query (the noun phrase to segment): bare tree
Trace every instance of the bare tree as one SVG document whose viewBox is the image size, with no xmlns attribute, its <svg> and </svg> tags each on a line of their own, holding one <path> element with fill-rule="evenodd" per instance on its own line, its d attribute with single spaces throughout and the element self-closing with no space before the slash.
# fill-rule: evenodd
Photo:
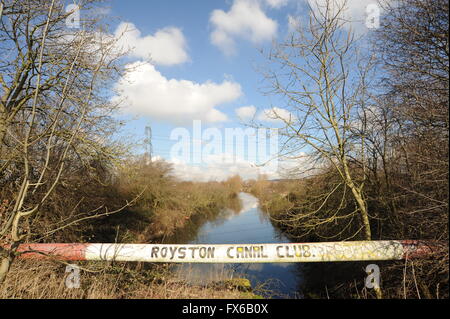
<svg viewBox="0 0 450 319">
<path fill-rule="evenodd" d="M 275 63 L 277 67 L 274 71 L 268 72 L 265 76 L 271 85 L 270 93 L 284 96 L 286 101 L 285 109 L 289 111 L 289 115 L 274 108 L 269 116 L 284 122 L 284 127 L 281 131 L 284 141 L 280 155 L 284 156 L 305 153 L 316 165 L 332 167 L 339 177 L 337 184 L 325 193 L 316 197 L 317 205 L 315 209 L 291 216 L 292 220 L 307 219 L 311 228 L 321 224 L 333 222 L 340 218 L 346 218 L 358 214 L 360 222 L 359 231 L 363 231 L 364 238 L 368 240 L 372 238 L 369 216 L 364 194 L 365 176 L 365 141 L 364 130 L 355 131 L 355 127 L 360 125 L 359 113 L 365 108 L 368 95 L 368 80 L 372 64 L 370 58 L 364 61 L 358 50 L 358 42 L 343 16 L 346 4 L 342 1 L 317 2 L 310 12 L 310 19 L 308 25 L 299 25 L 287 41 L 276 45 L 269 55 L 269 61 Z M 336 213 L 343 207 L 338 200 L 335 211 L 311 224 L 312 219 L 332 199 L 337 200 L 333 195 L 339 192 L 344 196 L 340 201 L 342 205 L 346 193 L 345 189 L 349 190 L 356 207 L 354 211 L 341 217 Z M 361 171 L 352 170 L 355 160 L 362 164 Z"/>
<path fill-rule="evenodd" d="M 4 279 L 14 258 L 17 245 L 25 240 L 29 241 L 43 236 L 42 229 L 33 228 L 37 220 L 50 213 L 45 209 L 49 202 L 55 200 L 54 196 L 57 189 L 74 187 L 72 178 L 81 172 L 88 175 L 94 164 L 112 165 L 121 151 L 111 138 L 117 126 L 111 116 L 117 106 L 110 102 L 109 86 L 120 73 L 121 67 L 119 60 L 121 54 L 117 51 L 114 38 L 109 35 L 101 18 L 95 15 L 96 2 L 89 0 L 82 1 L 78 4 L 86 18 L 80 22 L 81 29 L 67 29 L 66 21 L 74 12 L 66 12 L 63 1 L 12 1 L 2 1 L 2 14 L 0 28 L 0 176 L 1 197 L 4 203 L 0 210 L 0 282 Z M 60 221 L 55 228 L 59 230 L 88 216 L 65 216 L 62 211 Z M 112 213 L 105 208 L 104 214 Z"/>
<path fill-rule="evenodd" d="M 384 79 L 385 94 L 381 97 L 391 107 L 390 120 L 396 123 L 389 137 L 390 146 L 396 153 L 391 155 L 392 169 L 391 177 L 397 189 L 404 194 L 403 200 L 398 201 L 402 211 L 412 216 L 416 211 L 416 221 L 420 220 L 420 215 L 429 220 L 440 221 L 443 227 L 448 218 L 448 141 L 449 124 L 448 120 L 449 58 L 448 27 L 448 1 L 412 0 L 401 0 L 394 5 L 386 1 L 382 1 L 386 13 L 381 27 L 376 33 L 377 46 L 380 50 L 379 58 L 387 73 Z M 414 236 L 421 236 L 429 232 L 430 228 L 420 221 L 416 230 L 423 229 Z M 410 224 L 411 220 L 403 224 Z M 406 232 L 406 236 L 413 235 Z"/>
<path fill-rule="evenodd" d="M 374 157 L 382 160 L 382 166 L 386 180 L 380 184 L 379 192 L 373 192 L 374 199 L 384 201 L 388 204 L 378 210 L 382 218 L 391 221 L 384 224 L 385 232 L 406 238 L 420 238 L 448 240 L 448 154 L 449 124 L 448 120 L 449 60 L 449 44 L 448 40 L 449 10 L 448 2 L 443 0 L 399 0 L 394 2 L 380 1 L 384 12 L 379 29 L 374 32 L 378 57 L 382 68 L 385 72 L 380 86 L 381 92 L 378 96 L 377 112 L 386 115 L 377 132 L 387 132 L 381 136 L 372 135 L 370 147 L 381 145 L 386 147 L 378 149 Z M 424 296 L 428 298 L 448 295 L 448 251 L 432 260 L 423 260 L 415 262 L 416 271 L 407 280 L 406 265 L 399 265 L 397 270 L 403 272 L 403 289 L 398 294 L 404 297 L 408 296 L 417 297 Z"/>
</svg>

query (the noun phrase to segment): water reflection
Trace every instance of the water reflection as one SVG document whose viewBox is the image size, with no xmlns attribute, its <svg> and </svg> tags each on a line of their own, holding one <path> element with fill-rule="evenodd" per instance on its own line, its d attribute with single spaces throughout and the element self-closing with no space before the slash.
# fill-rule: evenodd
<svg viewBox="0 0 450 319">
<path fill-rule="evenodd" d="M 189 239 L 185 240 L 179 235 L 177 240 L 170 240 L 174 243 L 185 244 L 244 244 L 267 243 L 280 243 L 289 242 L 289 239 L 274 228 L 266 214 L 258 208 L 258 199 L 248 193 L 240 193 L 239 197 L 242 203 L 242 209 L 237 212 L 230 210 L 224 210 L 215 218 L 208 221 L 199 227 L 195 234 L 190 234 Z M 236 277 L 243 275 L 251 281 L 253 287 L 259 287 L 263 295 L 275 297 L 299 297 L 297 291 L 301 281 L 301 265 L 290 263 L 259 263 L 255 264 L 182 264 L 177 267 L 177 274 L 180 279 L 197 284 L 205 284 L 209 282 Z"/>
</svg>

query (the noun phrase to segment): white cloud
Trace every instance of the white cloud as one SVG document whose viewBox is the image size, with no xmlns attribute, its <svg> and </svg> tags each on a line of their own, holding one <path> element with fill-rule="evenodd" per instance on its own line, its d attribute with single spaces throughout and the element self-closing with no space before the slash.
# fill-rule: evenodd
<svg viewBox="0 0 450 319">
<path fill-rule="evenodd" d="M 217 46 L 226 54 L 230 55 L 235 53 L 235 38 L 242 38 L 250 41 L 254 43 L 260 43 L 264 41 L 269 40 L 277 33 L 277 22 L 269 18 L 262 9 L 259 2 L 255 0 L 234 0 L 232 7 L 227 13 L 222 10 L 214 10 L 211 15 L 210 20 L 213 26 L 213 30 L 211 34 L 211 40 L 213 44 Z"/>
<path fill-rule="evenodd" d="M 256 107 L 252 105 L 250 106 L 244 106 L 239 108 L 235 110 L 235 112 L 240 119 L 245 120 L 249 120 L 253 118 L 256 112 Z"/>
<path fill-rule="evenodd" d="M 265 0 L 266 2 L 270 7 L 275 8 L 277 9 L 282 7 L 286 5 L 290 1 L 288 0 Z"/>
<path fill-rule="evenodd" d="M 274 170 L 274 166 L 263 167 L 258 167 L 252 162 L 244 159 L 234 158 L 230 155 L 225 153 L 221 154 L 208 155 L 201 166 L 197 165 L 193 165 L 187 162 L 178 159 L 174 159 L 168 162 L 173 163 L 173 175 L 181 180 L 192 181 L 223 181 L 235 175 L 240 175 L 245 180 L 257 178 L 259 174 L 266 174 L 271 179 L 279 177 L 278 172 Z"/>
<path fill-rule="evenodd" d="M 318 173 L 325 165 L 311 161 L 312 157 L 302 151 L 296 154 L 289 154 L 288 158 L 287 156 L 274 157 L 272 161 L 276 161 L 277 165 L 271 165 L 270 161 L 267 165 L 258 166 L 252 161 L 247 160 L 224 153 L 218 154 L 212 154 L 205 157 L 202 165 L 194 165 L 190 162 L 175 158 L 167 160 L 157 155 L 153 157 L 153 161 L 163 160 L 172 164 L 172 176 L 184 181 L 199 181 L 203 182 L 212 181 L 223 181 L 233 176 L 238 175 L 244 180 L 255 179 L 260 175 L 265 175 L 269 180 L 273 179 L 288 178 L 299 178 L 312 175 Z"/>
<path fill-rule="evenodd" d="M 184 123 L 197 119 L 207 122 L 219 122 L 227 120 L 228 116 L 215 108 L 220 104 L 232 101 L 240 97 L 242 93 L 240 85 L 238 83 L 227 80 L 219 84 L 209 81 L 202 83 L 198 83 L 187 80 L 168 79 L 158 72 L 152 64 L 145 62 L 138 62 L 127 65 L 130 71 L 122 78 L 117 82 L 115 89 L 119 92 L 115 99 L 124 99 L 123 106 L 123 112 L 147 116 L 154 119 L 161 120 L 177 124 Z"/>
<path fill-rule="evenodd" d="M 289 32 L 292 32 L 297 30 L 300 26 L 300 21 L 299 17 L 294 16 L 290 15 L 287 16 L 288 22 L 288 28 Z"/>
<path fill-rule="evenodd" d="M 267 109 L 262 110 L 258 115 L 257 118 L 259 121 L 282 124 L 284 125 L 291 122 L 295 120 L 295 116 L 287 110 L 282 108 L 274 107 L 273 108 Z"/>
<path fill-rule="evenodd" d="M 312 163 L 309 156 L 304 153 L 299 153 L 297 158 L 279 158 L 277 165 L 256 166 L 254 162 L 240 158 L 233 158 L 230 154 L 223 153 L 219 154 L 209 155 L 204 161 L 203 165 L 196 165 L 179 159 L 165 160 L 172 164 L 172 175 L 178 179 L 185 181 L 199 181 L 203 182 L 212 181 L 223 181 L 233 176 L 238 175 L 244 180 L 255 179 L 260 175 L 265 175 L 269 180 L 274 179 L 286 178 L 288 176 L 297 178 L 307 176 L 318 172 L 322 167 L 316 163 Z M 153 160 L 158 160 L 163 159 L 157 155 Z"/>
<path fill-rule="evenodd" d="M 320 12 L 324 12 L 327 2 L 330 1 L 331 6 L 332 10 L 336 10 L 341 7 L 345 4 L 344 10 L 340 17 L 348 21 L 348 22 L 344 24 L 344 28 L 351 29 L 357 33 L 365 32 L 369 29 L 365 25 L 366 13 L 366 9 L 369 4 L 377 5 L 377 0 L 369 0 L 367 1 L 355 0 L 308 0 L 307 1 L 316 14 Z"/>
<path fill-rule="evenodd" d="M 130 56 L 143 59 L 150 59 L 152 63 L 163 65 L 176 65 L 187 61 L 189 57 L 186 51 L 186 41 L 182 32 L 179 28 L 173 27 L 167 27 L 159 30 L 153 35 L 142 36 L 141 33 L 133 23 L 123 22 L 117 28 L 114 34 L 118 41 L 117 45 L 120 50 L 129 51 Z"/>
</svg>

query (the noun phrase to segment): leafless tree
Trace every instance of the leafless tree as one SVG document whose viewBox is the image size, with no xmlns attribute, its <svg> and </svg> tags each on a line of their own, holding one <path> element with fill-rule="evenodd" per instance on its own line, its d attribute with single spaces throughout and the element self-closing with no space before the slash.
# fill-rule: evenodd
<svg viewBox="0 0 450 319">
<path fill-rule="evenodd" d="M 380 184 L 379 191 L 374 193 L 375 200 L 383 201 L 388 204 L 377 211 L 390 223 L 384 223 L 385 232 L 404 238 L 412 238 L 448 240 L 448 152 L 449 124 L 448 120 L 449 56 L 448 30 L 449 24 L 449 6 L 446 0 L 400 0 L 395 2 L 380 1 L 384 12 L 380 28 L 374 32 L 375 48 L 384 76 L 381 83 L 377 106 L 378 113 L 384 113 L 384 121 L 380 123 L 379 132 L 386 133 L 372 139 L 371 146 L 384 145 L 384 149 L 379 148 L 374 157 L 382 160 L 386 180 Z M 404 289 L 400 294 L 417 297 L 424 296 L 428 298 L 448 295 L 448 251 L 432 260 L 415 262 L 415 271 L 408 283 L 403 282 Z M 405 289 L 409 285 L 412 289 Z"/>
<path fill-rule="evenodd" d="M 66 12 L 64 3 L 58 0 L 46 1 L 29 0 L 25 1 L 1 1 L 0 48 L 0 194 L 3 201 L 0 210 L 0 282 L 4 279 L 15 255 L 15 249 L 19 243 L 43 236 L 42 229 L 32 228 L 42 216 L 49 213 L 46 205 L 55 200 L 56 189 L 76 187 L 72 183 L 76 174 L 88 174 L 102 165 L 111 166 L 121 151 L 111 137 L 118 126 L 111 116 L 118 106 L 110 101 L 110 84 L 121 72 L 120 54 L 115 45 L 115 39 L 109 35 L 104 22 L 96 13 L 97 1 L 85 0 L 78 3 L 83 18 L 78 29 L 69 29 L 66 22 L 74 12 Z M 77 216 L 68 217 L 61 211 L 59 223 L 54 228 L 61 229 L 77 220 L 89 217 Z M 112 213 L 105 208 L 104 214 Z M 100 209 L 95 209 L 96 214 L 101 213 Z M 53 232 L 47 229 L 46 234 Z"/>
<path fill-rule="evenodd" d="M 331 167 L 339 177 L 335 185 L 314 199 L 317 204 L 315 209 L 305 207 L 302 213 L 291 216 L 292 220 L 306 220 L 310 228 L 357 215 L 360 222 L 357 232 L 362 231 L 366 240 L 372 239 L 370 221 L 364 193 L 366 162 L 365 139 L 364 130 L 355 130 L 361 123 L 359 115 L 366 107 L 368 96 L 368 83 L 373 61 L 369 58 L 363 58 L 358 49 L 358 41 L 344 17 L 343 13 L 346 7 L 345 1 L 318 1 L 310 11 L 310 21 L 305 25 L 299 25 L 286 41 L 275 45 L 268 58 L 277 67 L 264 75 L 271 85 L 270 93 L 284 96 L 286 101 L 285 109 L 289 111 L 289 115 L 274 108 L 269 116 L 284 123 L 284 127 L 280 132 L 284 140 L 280 155 L 285 156 L 305 153 L 316 165 Z M 347 193 L 351 194 L 355 210 L 342 216 L 338 213 L 343 207 Z M 336 201 L 333 211 L 311 223 L 314 218 L 332 200 Z M 361 165 L 362 172 L 351 169 L 356 159 Z M 341 199 L 336 200 L 334 194 L 342 194 Z"/>
</svg>

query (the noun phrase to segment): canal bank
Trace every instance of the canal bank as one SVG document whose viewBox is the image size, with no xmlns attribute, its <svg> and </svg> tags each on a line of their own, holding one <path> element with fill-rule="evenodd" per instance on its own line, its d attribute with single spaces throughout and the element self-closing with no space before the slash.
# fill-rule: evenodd
<svg viewBox="0 0 450 319">
<path fill-rule="evenodd" d="M 182 244 L 263 244 L 290 243 L 289 239 L 273 226 L 267 214 L 260 209 L 258 199 L 247 193 L 240 193 L 239 197 L 243 207 L 238 211 L 225 209 L 216 218 L 205 223 L 193 234 L 180 233 L 166 240 L 165 243 Z M 193 284 L 206 284 L 238 277 L 243 277 L 249 279 L 254 290 L 266 297 L 291 298 L 300 298 L 303 296 L 298 292 L 302 281 L 302 265 L 297 263 L 273 263 L 243 264 L 239 263 L 223 264 L 193 264 L 177 265 L 175 272 L 179 278 Z M 264 254 L 264 249 L 259 249 L 255 251 L 245 251 L 243 246 L 241 250 L 237 247 L 228 252 L 237 259 L 246 256 L 260 256 Z M 182 240 L 189 237 L 189 240 Z"/>
</svg>

